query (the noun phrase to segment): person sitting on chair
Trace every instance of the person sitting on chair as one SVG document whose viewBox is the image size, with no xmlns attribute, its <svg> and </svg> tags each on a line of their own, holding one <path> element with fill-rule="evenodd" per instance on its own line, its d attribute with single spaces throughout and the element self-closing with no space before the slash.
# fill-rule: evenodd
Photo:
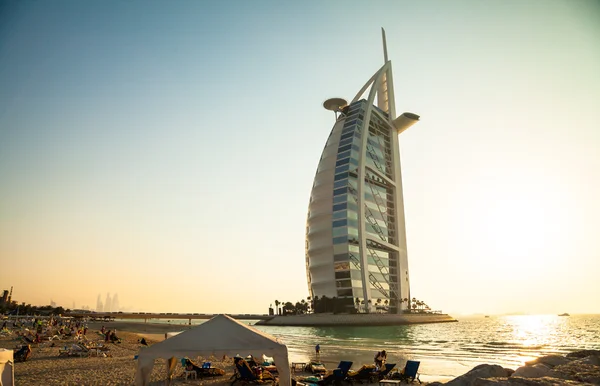
<svg viewBox="0 0 600 386">
<path fill-rule="evenodd" d="M 185 361 L 186 365 L 185 369 L 187 370 L 185 371 L 192 371 L 196 370 L 196 369 L 194 365 L 191 360 L 187 359 Z"/>
<path fill-rule="evenodd" d="M 387 358 L 387 355 L 385 350 L 383 350 L 381 351 L 376 353 L 374 360 L 375 366 L 379 369 L 383 367 L 383 365 Z"/>
<path fill-rule="evenodd" d="M 23 345 L 18 351 L 14 352 L 14 361 L 17 362 L 23 362 L 27 360 L 30 356 L 32 351 L 30 345 Z"/>
</svg>

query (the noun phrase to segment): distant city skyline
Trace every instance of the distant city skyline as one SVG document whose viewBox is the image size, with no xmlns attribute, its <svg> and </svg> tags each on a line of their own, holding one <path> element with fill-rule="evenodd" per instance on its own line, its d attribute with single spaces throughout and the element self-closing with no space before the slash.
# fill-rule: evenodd
<svg viewBox="0 0 600 386">
<path fill-rule="evenodd" d="M 147 312 L 265 313 L 274 300 L 295 302 L 308 297 L 305 256 L 306 208 L 319 159 L 332 126 L 332 113 L 321 108 L 323 101 L 334 96 L 351 100 L 368 75 L 381 66 L 381 27 L 386 29 L 389 57 L 393 64 L 397 111 L 411 111 L 423 116 L 419 123 L 399 137 L 411 296 L 447 313 L 600 313 L 600 305 L 589 298 L 600 291 L 600 249 L 595 234 L 600 224 L 600 108 L 600 2 L 588 0 L 386 1 L 371 3 L 332 1 L 279 2 L 267 0 L 254 2 L 74 1 L 57 0 L 49 2 L 9 1 L 0 5 L 0 288 L 14 287 L 13 299 L 40 306 L 51 300 L 63 307 L 94 306 L 117 293 L 121 308 Z"/>
</svg>

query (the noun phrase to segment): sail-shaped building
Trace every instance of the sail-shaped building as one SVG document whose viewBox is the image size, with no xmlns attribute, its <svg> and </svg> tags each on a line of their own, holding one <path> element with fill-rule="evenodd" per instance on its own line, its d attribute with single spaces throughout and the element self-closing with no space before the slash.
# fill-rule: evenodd
<svg viewBox="0 0 600 386">
<path fill-rule="evenodd" d="M 398 313 L 407 308 L 410 291 L 402 181 L 398 135 L 418 121 L 420 116 L 407 112 L 396 117 L 391 62 L 387 56 L 385 33 L 382 29 L 384 54 L 384 63 L 359 91 L 350 103 L 338 98 L 326 101 L 323 106 L 336 112 L 336 120 L 322 153 L 311 192 L 306 231 L 306 264 L 309 292 L 312 297 L 336 299 L 343 309 L 349 310 L 356 308 L 368 311 L 377 305 L 391 313 Z"/>
</svg>

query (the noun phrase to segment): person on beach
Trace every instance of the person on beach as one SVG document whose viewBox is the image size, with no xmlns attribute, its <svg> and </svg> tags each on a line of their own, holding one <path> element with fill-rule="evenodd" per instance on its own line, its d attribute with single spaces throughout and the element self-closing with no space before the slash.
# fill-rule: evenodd
<svg viewBox="0 0 600 386">
<path fill-rule="evenodd" d="M 315 347 L 316 357 L 319 361 L 320 359 L 320 345 L 318 344 Z"/>
<path fill-rule="evenodd" d="M 375 365 L 378 369 L 382 368 L 387 358 L 387 355 L 385 350 L 383 350 L 381 351 L 376 353 L 374 360 Z"/>
</svg>

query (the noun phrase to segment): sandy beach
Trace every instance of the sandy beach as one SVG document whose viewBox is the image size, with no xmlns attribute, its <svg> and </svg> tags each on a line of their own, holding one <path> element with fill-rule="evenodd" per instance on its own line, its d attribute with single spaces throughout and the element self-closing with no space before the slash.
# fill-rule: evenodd
<svg viewBox="0 0 600 386">
<path fill-rule="evenodd" d="M 163 341 L 165 333 L 181 331 L 190 328 L 189 326 L 162 324 L 118 322 L 89 323 L 86 337 L 89 342 L 105 343 L 99 331 L 103 325 L 106 329 L 117 330 L 121 343 L 106 343 L 110 350 L 107 357 L 71 357 L 59 356 L 59 349 L 72 346 L 75 340 L 54 340 L 32 345 L 32 356 L 28 361 L 15 363 L 15 385 L 134 385 L 136 366 L 135 356 L 140 348 L 139 339 L 144 336 L 150 345 Z M 232 359 L 213 358 L 191 358 L 211 362 L 213 366 L 225 370 L 225 376 L 184 380 L 182 368 L 179 364 L 172 385 L 229 385 L 234 368 Z M 151 378 L 153 386 L 164 385 L 166 378 L 166 365 L 164 360 L 156 360 Z M 0 338 L 0 347 L 12 349 L 20 345 L 16 335 L 12 335 Z M 322 358 L 328 368 L 333 368 L 335 363 L 339 362 L 339 358 Z M 297 372 L 296 376 L 307 376 L 311 374 Z"/>
<path fill-rule="evenodd" d="M 75 340 L 57 340 L 32 345 L 32 357 L 25 362 L 15 363 L 15 385 L 133 385 L 135 376 L 136 364 L 134 357 L 138 352 L 141 346 L 138 342 L 141 336 L 145 335 L 150 346 L 159 340 L 147 338 L 161 336 L 166 332 L 181 331 L 181 325 L 174 330 L 168 326 L 148 324 L 141 328 L 134 323 L 116 323 L 103 323 L 106 328 L 116 329 L 121 343 L 107 344 L 110 349 L 107 357 L 69 357 L 59 356 L 59 350 L 65 346 L 70 347 Z M 233 363 L 229 360 L 224 362 L 215 358 L 203 358 L 211 361 L 214 366 L 226 370 L 226 376 L 186 381 L 179 375 L 172 384 L 195 385 L 226 384 L 233 372 Z M 156 362 L 152 375 L 152 385 L 163 385 L 166 378 L 166 368 L 165 361 L 161 360 Z M 99 333 L 102 323 L 92 323 L 87 333 L 88 341 L 104 343 L 104 339 Z M 14 335 L 0 338 L 0 347 L 11 349 L 21 345 Z M 177 374 L 182 372 L 180 367 Z"/>
</svg>

